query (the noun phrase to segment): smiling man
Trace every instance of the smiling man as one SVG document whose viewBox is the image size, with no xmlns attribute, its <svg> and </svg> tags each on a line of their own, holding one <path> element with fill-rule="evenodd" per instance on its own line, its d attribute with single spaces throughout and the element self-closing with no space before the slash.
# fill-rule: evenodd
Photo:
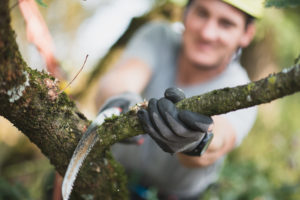
<svg viewBox="0 0 300 200">
<path fill-rule="evenodd" d="M 130 181 L 129 187 L 132 193 L 132 199 L 148 199 L 150 188 L 156 188 L 158 199 L 198 199 L 208 186 L 217 180 L 219 171 L 226 154 L 239 145 L 250 130 L 255 120 L 256 114 L 255 108 L 241 110 L 218 116 L 209 117 L 183 110 L 177 110 L 174 105 L 178 100 L 210 91 L 214 89 L 237 86 L 249 82 L 246 72 L 239 63 L 240 50 L 249 45 L 255 33 L 254 19 L 260 17 L 263 5 L 261 0 L 190 0 L 187 4 L 183 19 L 184 31 L 179 31 L 172 25 L 165 22 L 153 22 L 142 27 L 131 40 L 118 64 L 102 78 L 99 84 L 98 106 L 106 102 L 102 109 L 115 106 L 124 108 L 139 101 L 138 94 L 146 99 L 150 99 L 147 110 L 142 109 L 137 113 L 146 134 L 142 137 L 131 138 L 130 142 L 138 145 L 118 144 L 114 145 L 112 149 L 114 156 L 125 168 L 128 173 Z"/>
</svg>

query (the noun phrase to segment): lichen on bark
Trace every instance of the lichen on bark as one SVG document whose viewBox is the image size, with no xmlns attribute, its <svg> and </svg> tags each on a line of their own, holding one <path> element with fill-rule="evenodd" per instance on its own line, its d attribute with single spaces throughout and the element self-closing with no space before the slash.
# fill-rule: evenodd
<svg viewBox="0 0 300 200">
<path fill-rule="evenodd" d="M 15 35 L 10 26 L 10 21 L 8 4 L 8 0 L 1 1 L 0 14 L 0 114 L 9 120 L 33 142 L 37 145 L 44 155 L 48 157 L 50 161 L 61 175 L 64 175 L 66 168 L 76 146 L 86 128 L 90 123 L 76 107 L 74 102 L 68 98 L 64 92 L 60 94 L 57 85 L 57 81 L 46 73 L 30 69 L 23 60 L 19 52 L 15 39 Z M 99 148 L 96 144 L 96 148 L 91 153 L 83 167 L 75 184 L 75 192 L 72 196 L 76 199 L 82 199 L 84 195 L 90 195 L 97 199 L 126 199 L 128 192 L 126 186 L 126 178 L 122 169 L 113 159 L 107 149 Z"/>
<path fill-rule="evenodd" d="M 247 84 L 231 88 L 225 88 L 213 91 L 200 95 L 185 99 L 177 103 L 176 106 L 179 109 L 183 109 L 188 110 L 210 116 L 214 115 L 223 114 L 228 112 L 261 104 L 270 102 L 271 101 L 296 92 L 300 91 L 300 65 L 298 64 L 288 70 L 284 70 L 276 74 L 272 74 L 265 78 L 255 82 L 251 82 Z M 135 113 L 137 111 L 132 111 L 114 119 L 109 120 L 100 127 L 97 132 L 101 135 L 106 135 L 105 140 L 102 141 L 103 145 L 110 145 L 125 138 L 134 136 L 143 133 L 142 128 Z"/>
</svg>

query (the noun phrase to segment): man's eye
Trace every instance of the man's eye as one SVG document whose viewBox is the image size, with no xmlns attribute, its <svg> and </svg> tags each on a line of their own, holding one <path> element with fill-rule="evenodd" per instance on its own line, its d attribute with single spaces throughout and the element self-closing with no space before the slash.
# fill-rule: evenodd
<svg viewBox="0 0 300 200">
<path fill-rule="evenodd" d="M 234 24 L 232 22 L 225 20 L 221 20 L 219 23 L 221 27 L 225 28 L 229 28 L 234 27 Z"/>
<path fill-rule="evenodd" d="M 203 17 L 203 18 L 208 16 L 208 13 L 205 11 L 201 9 L 197 9 L 196 12 L 197 16 L 202 17 Z"/>
</svg>

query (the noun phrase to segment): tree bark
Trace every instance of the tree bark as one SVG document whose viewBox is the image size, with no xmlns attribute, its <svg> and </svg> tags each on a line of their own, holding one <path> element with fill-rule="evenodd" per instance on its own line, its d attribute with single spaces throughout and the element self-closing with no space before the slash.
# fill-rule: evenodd
<svg viewBox="0 0 300 200">
<path fill-rule="evenodd" d="M 73 152 L 82 134 L 90 123 L 77 109 L 74 102 L 69 99 L 65 93 L 60 93 L 55 79 L 47 74 L 30 69 L 22 59 L 15 41 L 14 31 L 11 31 L 8 4 L 8 0 L 3 0 L 0 7 L 0 114 L 9 120 L 33 142 L 37 145 L 50 160 L 60 174 L 63 176 Z M 128 137 L 143 133 L 142 129 L 136 116 L 136 111 L 141 107 L 146 107 L 146 102 L 123 115 L 109 119 L 97 130 L 100 135 L 100 141 L 89 155 L 82 168 L 75 184 L 75 198 L 94 197 L 94 199 L 126 199 L 128 192 L 126 188 L 126 178 L 122 169 L 113 159 L 107 149 L 114 143 Z M 268 102 L 300 90 L 300 67 L 298 65 L 286 71 L 272 75 L 262 80 L 233 88 L 226 88 L 183 100 L 177 104 L 178 108 L 189 110 L 207 115 L 215 115 Z"/>
<path fill-rule="evenodd" d="M 8 5 L 8 0 L 2 0 L 0 8 L 0 114 L 9 120 L 33 142 L 38 146 L 45 156 L 49 158 L 52 163 L 60 174 L 64 174 L 74 150 L 83 133 L 89 124 L 89 121 L 77 109 L 74 102 L 69 99 L 64 92 L 59 94 L 56 80 L 48 75 L 29 68 L 23 60 L 19 52 L 15 39 L 15 35 L 10 26 L 10 19 Z M 124 175 L 123 170 L 112 158 L 109 152 L 105 149 L 96 146 L 81 170 L 75 186 L 75 199 L 79 199 L 85 196 L 88 197 L 91 195 L 97 199 L 126 199 L 128 192 L 126 188 L 126 179 Z"/>
<path fill-rule="evenodd" d="M 176 108 L 188 110 L 210 116 L 215 115 L 222 114 L 240 109 L 246 108 L 265 103 L 271 102 L 271 101 L 296 92 L 300 91 L 300 64 L 295 65 L 295 66 L 278 73 L 270 75 L 267 77 L 258 81 L 243 85 L 231 88 L 225 88 L 213 91 L 197 96 L 182 100 L 176 104 Z M 119 117 L 108 119 L 103 125 L 98 128 L 98 132 L 102 138 L 100 142 L 102 146 L 109 146 L 125 138 L 131 137 L 143 133 L 142 128 L 135 113 L 142 107 L 146 108 L 147 102 L 145 102 L 140 105 L 133 108 L 127 113 Z"/>
</svg>

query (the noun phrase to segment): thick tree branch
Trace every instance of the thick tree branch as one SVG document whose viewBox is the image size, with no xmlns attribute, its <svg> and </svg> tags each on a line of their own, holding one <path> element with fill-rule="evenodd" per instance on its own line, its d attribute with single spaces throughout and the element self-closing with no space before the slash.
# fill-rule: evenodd
<svg viewBox="0 0 300 200">
<path fill-rule="evenodd" d="M 226 88 L 217 90 L 201 95 L 189 98 L 177 103 L 177 108 L 188 110 L 211 116 L 225 113 L 236 110 L 270 102 L 271 101 L 296 92 L 300 91 L 300 65 L 298 64 L 291 68 L 285 69 L 281 72 L 269 76 L 261 80 L 244 85 L 231 88 Z M 143 133 L 143 132 L 135 112 L 140 108 L 138 106 L 131 111 L 121 116 L 109 120 L 100 127 L 99 126 L 98 133 L 104 138 L 100 141 L 103 146 L 108 146 L 125 138 L 131 137 Z"/>
<path fill-rule="evenodd" d="M 74 150 L 82 134 L 86 129 L 90 122 L 79 112 L 74 103 L 67 97 L 65 93 L 59 94 L 57 84 L 54 78 L 45 73 L 41 73 L 30 69 L 22 59 L 15 41 L 14 33 L 11 29 L 8 5 L 8 0 L 2 0 L 0 8 L 0 114 L 9 120 L 20 130 L 34 143 L 38 146 L 41 150 L 50 160 L 60 174 L 64 175 L 66 168 Z M 95 199 L 126 199 L 127 190 L 122 170 L 119 165 L 117 165 L 108 152 L 96 147 L 87 160 L 75 184 L 75 192 L 80 195 L 75 196 L 79 199 L 83 195 L 88 195 L 92 194 Z"/>
</svg>

